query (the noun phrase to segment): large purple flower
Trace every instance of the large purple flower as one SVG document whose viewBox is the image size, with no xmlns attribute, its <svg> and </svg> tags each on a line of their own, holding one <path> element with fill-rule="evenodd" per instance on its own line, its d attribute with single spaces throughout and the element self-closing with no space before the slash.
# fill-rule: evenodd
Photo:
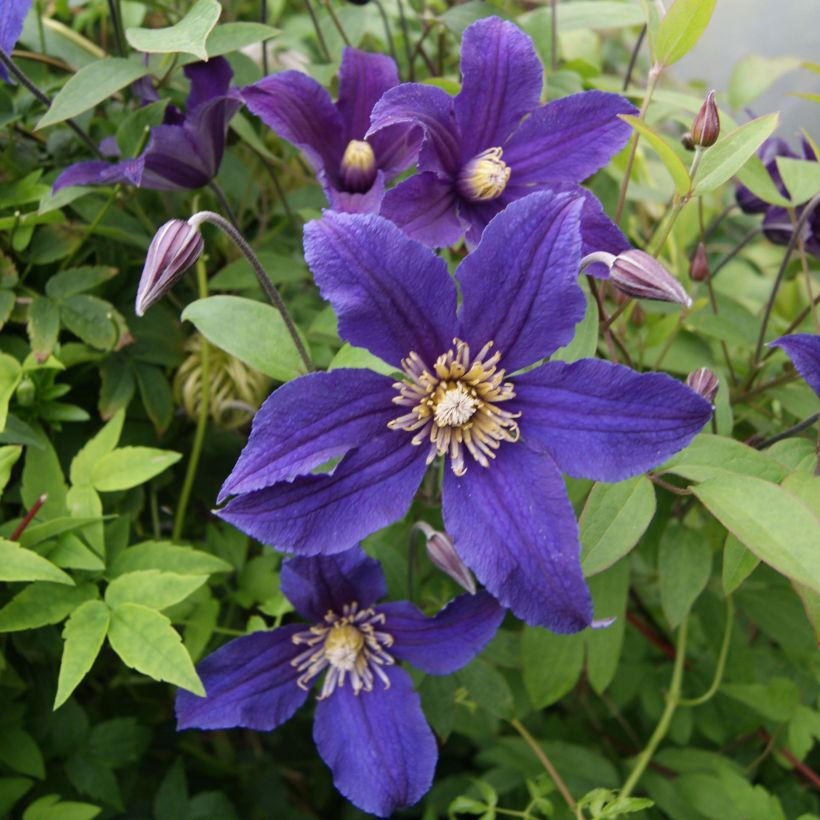
<svg viewBox="0 0 820 820">
<path fill-rule="evenodd" d="M 754 214 L 764 214 L 763 231 L 768 240 L 776 244 L 787 245 L 793 235 L 796 222 L 800 217 L 805 206 L 795 209 L 794 222 L 786 209 L 768 203 L 758 197 L 744 185 L 739 185 L 736 191 L 736 199 L 738 204 L 745 213 Z M 770 138 L 763 144 L 758 154 L 779 192 L 788 199 L 789 195 L 777 165 L 777 157 L 806 160 L 815 162 L 819 160 L 808 140 L 802 140 L 800 153 L 793 151 L 786 141 L 780 138 Z M 820 257 L 820 207 L 816 207 L 809 216 L 803 228 L 803 240 L 806 251 L 815 256 Z"/>
<path fill-rule="evenodd" d="M 300 377 L 277 390 L 257 413 L 248 443 L 220 495 L 237 495 L 219 514 L 266 544 L 307 556 L 341 550 L 404 516 L 429 464 L 439 455 L 449 462 L 443 478 L 443 517 L 459 555 L 494 596 L 523 620 L 565 633 L 589 626 L 593 610 L 580 567 L 577 523 L 560 473 L 614 482 L 652 468 L 685 446 L 711 416 L 711 404 L 665 374 L 638 374 L 625 367 L 587 358 L 570 364 L 555 361 L 524 371 L 569 342 L 586 306 L 576 278 L 581 254 L 580 219 L 583 202 L 577 195 L 542 192 L 513 203 L 489 224 L 477 249 L 464 259 L 457 271 L 462 304 L 444 260 L 379 216 L 329 214 L 305 227 L 305 254 L 320 289 L 336 310 L 341 336 L 404 371 L 401 382 L 367 370 L 342 369 Z M 344 456 L 331 473 L 311 474 L 313 469 L 339 455 Z"/>
<path fill-rule="evenodd" d="M 386 56 L 345 48 L 340 68 L 338 101 L 334 103 L 325 89 L 310 77 L 297 71 L 288 71 L 268 77 L 242 91 L 249 109 L 276 133 L 301 149 L 316 172 L 332 208 L 339 211 L 367 213 L 378 212 L 386 182 L 415 162 L 420 136 L 418 129 L 407 125 L 396 125 L 366 138 L 371 111 L 384 92 L 398 84 L 399 80 L 397 68 L 393 60 Z"/>
<path fill-rule="evenodd" d="M 636 112 L 633 106 L 618 95 L 596 91 L 582 92 L 541 106 L 543 68 L 530 38 L 511 23 L 493 17 L 479 20 L 464 31 L 461 52 L 462 87 L 455 99 L 436 86 L 406 83 L 386 93 L 373 112 L 370 134 L 376 137 L 383 128 L 409 122 L 421 126 L 425 134 L 418 160 L 419 173 L 386 194 L 381 212 L 417 240 L 434 247 L 452 244 L 466 232 L 468 240 L 475 245 L 488 222 L 508 204 L 537 190 L 569 190 L 604 166 L 628 141 L 632 129 L 617 116 Z M 594 195 L 585 192 L 585 250 L 605 250 L 616 253 L 629 246 L 627 240 L 606 217 Z"/>
<path fill-rule="evenodd" d="M 782 348 L 792 361 L 800 374 L 812 390 L 820 397 L 820 335 L 814 334 L 791 334 L 780 338 L 770 343 L 771 346 Z"/>
<path fill-rule="evenodd" d="M 494 635 L 504 612 L 487 592 L 460 596 L 430 619 L 408 601 L 374 604 L 387 593 L 381 566 L 357 548 L 331 556 L 291 559 L 282 566 L 281 589 L 300 615 L 315 625 L 290 624 L 268 632 L 258 632 L 233 640 L 204 660 L 198 667 L 207 695 L 205 699 L 181 690 L 177 699 L 178 728 L 222 729 L 240 726 L 267 732 L 287 721 L 308 698 L 308 691 L 320 674 L 325 673 L 316 709 L 313 736 L 319 753 L 331 769 L 337 789 L 362 810 L 381 816 L 417 802 L 431 786 L 437 758 L 436 740 L 426 721 L 409 675 L 395 663 L 403 660 L 431 675 L 449 674 L 470 662 Z"/>
<path fill-rule="evenodd" d="M 229 121 L 243 104 L 237 93 L 229 87 L 233 73 L 228 61 L 219 56 L 206 62 L 188 65 L 183 69 L 191 84 L 184 115 L 172 105 L 167 108 L 163 124 L 152 129 L 147 147 L 140 156 L 111 164 L 101 161 L 82 162 L 69 167 L 55 180 L 54 191 L 70 185 L 94 185 L 124 183 L 150 189 L 167 190 L 194 189 L 207 185 L 217 173 L 224 151 Z"/>
<path fill-rule="evenodd" d="M 25 18 L 32 4 L 32 0 L 4 0 L 0 17 L 0 51 L 9 56 L 21 34 Z M 7 73 L 5 67 L 0 63 L 0 78 L 7 80 Z"/>
</svg>

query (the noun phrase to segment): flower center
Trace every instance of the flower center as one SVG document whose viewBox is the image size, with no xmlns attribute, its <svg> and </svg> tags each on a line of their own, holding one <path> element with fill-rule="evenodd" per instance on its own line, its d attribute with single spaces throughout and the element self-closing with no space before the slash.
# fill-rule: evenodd
<svg viewBox="0 0 820 820">
<path fill-rule="evenodd" d="M 489 341 L 475 357 L 471 357 L 469 346 L 459 339 L 454 339 L 455 348 L 440 356 L 431 370 L 414 351 L 402 363 L 407 379 L 394 385 L 399 394 L 392 400 L 397 404 L 411 408 L 409 412 L 389 422 L 388 428 L 415 432 L 411 443 L 417 446 L 429 441 L 428 464 L 438 456 L 449 456 L 453 472 L 459 477 L 466 472 L 465 449 L 482 467 L 488 467 L 502 441 L 516 442 L 520 435 L 516 420 L 521 415 L 503 409 L 498 405 L 515 397 L 513 384 L 504 381 L 505 371 L 497 369 L 500 352 L 488 356 L 493 343 Z"/>
<path fill-rule="evenodd" d="M 376 177 L 377 170 L 375 154 L 371 146 L 368 142 L 360 140 L 351 140 L 346 147 L 341 161 L 340 172 L 341 180 L 347 191 L 354 193 L 363 193 L 371 187 Z"/>
<path fill-rule="evenodd" d="M 494 200 L 500 196 L 505 189 L 511 174 L 511 169 L 502 161 L 503 149 L 499 147 L 493 147 L 479 154 L 467 163 L 461 170 L 458 180 L 458 187 L 461 194 L 469 200 L 478 202 Z"/>
<path fill-rule="evenodd" d="M 306 644 L 309 648 L 290 662 L 301 674 L 297 681 L 300 688 L 307 689 L 312 680 L 327 669 L 319 699 L 324 699 L 330 695 L 349 678 L 355 695 L 362 691 L 371 691 L 377 676 L 388 689 L 390 682 L 382 667 L 394 664 L 394 658 L 384 650 L 393 644 L 392 636 L 375 628 L 385 623 L 385 616 L 370 609 L 359 610 L 355 602 L 344 606 L 341 616 L 330 610 L 325 616 L 324 622 L 313 626 L 307 631 L 295 634 L 292 638 L 294 644 Z"/>
</svg>

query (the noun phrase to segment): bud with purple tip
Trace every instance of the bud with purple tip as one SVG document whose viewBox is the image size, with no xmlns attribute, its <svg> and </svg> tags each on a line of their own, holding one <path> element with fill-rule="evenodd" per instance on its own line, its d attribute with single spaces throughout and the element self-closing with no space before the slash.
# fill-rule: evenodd
<svg viewBox="0 0 820 820">
<path fill-rule="evenodd" d="M 709 268 L 707 251 L 704 243 L 700 241 L 691 260 L 689 270 L 689 275 L 692 280 L 698 282 L 709 280 L 711 274 Z"/>
<path fill-rule="evenodd" d="M 433 564 L 439 569 L 448 575 L 469 593 L 474 595 L 476 591 L 475 583 L 471 573 L 456 552 L 452 541 L 447 534 L 434 529 L 424 522 L 417 522 L 413 528 L 422 532 L 426 539 L 426 545 L 428 556 Z"/>
<path fill-rule="evenodd" d="M 711 90 L 708 94 L 706 99 L 694 120 L 691 131 L 691 139 L 695 146 L 705 148 L 712 146 L 717 141 L 720 131 L 720 121 L 719 112 L 715 100 L 715 91 Z"/>
<path fill-rule="evenodd" d="M 686 383 L 693 391 L 711 403 L 713 403 L 717 393 L 719 385 L 719 381 L 715 375 L 707 368 L 701 368 L 687 375 Z"/>
<path fill-rule="evenodd" d="M 175 219 L 164 224 L 156 233 L 150 244 L 138 288 L 135 305 L 136 316 L 142 316 L 147 309 L 165 295 L 200 255 L 205 244 L 198 228 L 183 220 Z"/>
<path fill-rule="evenodd" d="M 659 261 L 646 252 L 635 249 L 629 249 L 616 256 L 610 266 L 610 281 L 616 289 L 629 296 L 636 298 L 677 303 L 690 308 L 692 301 L 675 277 L 661 265 Z"/>
</svg>

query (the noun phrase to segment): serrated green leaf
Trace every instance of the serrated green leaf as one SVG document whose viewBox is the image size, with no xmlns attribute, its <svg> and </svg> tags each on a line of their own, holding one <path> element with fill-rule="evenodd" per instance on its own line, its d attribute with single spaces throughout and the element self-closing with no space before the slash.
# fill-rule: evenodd
<svg viewBox="0 0 820 820">
<path fill-rule="evenodd" d="M 79 605 L 96 596 L 96 588 L 89 584 L 72 587 L 66 585 L 46 582 L 36 582 L 26 587 L 0 610 L 0 632 L 11 632 L 37 628 L 62 621 Z"/>
<path fill-rule="evenodd" d="M 48 439 L 43 438 L 41 447 L 29 446 L 26 452 L 21 491 L 24 506 L 28 509 L 32 508 L 43 494 L 48 496 L 37 516 L 43 518 L 52 518 L 65 514 L 67 488 L 63 478 L 61 465 L 54 449 Z"/>
<path fill-rule="evenodd" d="M 113 580 L 106 589 L 105 600 L 108 605 L 113 608 L 125 603 L 134 603 L 158 610 L 162 610 L 184 599 L 207 581 L 207 575 L 186 575 L 152 569 L 124 573 Z"/>
<path fill-rule="evenodd" d="M 687 168 L 674 150 L 661 135 L 656 132 L 643 120 L 631 115 L 617 115 L 628 123 L 640 134 L 645 138 L 656 152 L 671 176 L 678 194 L 683 195 L 687 193 L 692 185 Z"/>
<path fill-rule="evenodd" d="M 616 562 L 633 548 L 650 523 L 655 512 L 655 493 L 651 482 L 644 475 L 615 484 L 597 483 L 590 493 L 579 521 L 582 567 L 587 578 L 602 571 Z"/>
<path fill-rule="evenodd" d="M 149 73 L 148 69 L 139 62 L 120 58 L 106 58 L 87 65 L 71 76 L 54 98 L 49 109 L 36 125 L 36 129 L 41 129 L 78 115 L 102 102 L 123 88 Z"/>
<path fill-rule="evenodd" d="M 102 266 L 85 266 L 65 270 L 55 274 L 46 282 L 45 289 L 47 296 L 56 299 L 61 299 L 78 294 L 98 286 L 116 276 L 118 268 Z"/>
<path fill-rule="evenodd" d="M 108 636 L 111 646 L 126 665 L 158 681 L 165 681 L 181 687 L 201 696 L 205 696 L 205 691 L 179 635 L 173 628 L 169 619 L 155 610 L 133 603 L 125 603 L 113 609 Z"/>
<path fill-rule="evenodd" d="M 0 580 L 8 582 L 31 581 L 46 581 L 74 586 L 74 581 L 64 572 L 47 560 L 36 553 L 22 547 L 18 544 L 4 539 L 0 539 Z"/>
<path fill-rule="evenodd" d="M 58 684 L 53 709 L 57 709 L 66 701 L 91 668 L 101 648 L 109 627 L 110 619 L 110 611 L 104 603 L 98 600 L 90 600 L 81 605 L 72 613 L 63 630 L 64 645 L 58 680 Z"/>
<path fill-rule="evenodd" d="M 108 492 L 129 489 L 144 483 L 170 467 L 182 457 L 180 453 L 144 447 L 123 447 L 115 450 L 102 457 L 92 469 L 92 484 L 99 492 Z"/>
<path fill-rule="evenodd" d="M 86 443 L 72 460 L 70 468 L 70 479 L 73 485 L 90 485 L 92 481 L 92 475 L 95 465 L 105 456 L 112 452 L 119 441 L 125 418 L 125 410 L 119 410 L 104 427 L 90 439 Z"/>
<path fill-rule="evenodd" d="M 30 548 L 61 534 L 71 532 L 101 520 L 97 517 L 65 517 L 61 516 L 39 524 L 30 524 L 20 537 L 19 542 L 22 547 Z"/>
<path fill-rule="evenodd" d="M 787 157 L 776 157 L 776 163 L 782 179 L 790 195 L 792 206 L 801 205 L 816 195 L 820 190 L 820 162 L 816 161 L 798 159 Z"/>
<path fill-rule="evenodd" d="M 62 568 L 77 569 L 98 572 L 105 569 L 105 564 L 100 555 L 73 533 L 66 533 L 61 535 L 53 547 L 45 551 L 46 557 L 53 563 Z"/>
<path fill-rule="evenodd" d="M 693 488 L 693 492 L 717 519 L 760 559 L 791 579 L 808 586 L 816 592 L 820 592 L 820 520 L 803 502 L 779 486 L 750 476 L 726 476 L 707 481 Z"/>
<path fill-rule="evenodd" d="M 201 60 L 207 60 L 209 56 L 206 47 L 206 43 L 220 16 L 222 8 L 218 0 L 197 0 L 184 17 L 174 25 L 163 29 L 129 28 L 125 32 L 128 43 L 136 50 L 148 53 L 192 53 Z"/>
<path fill-rule="evenodd" d="M 541 709 L 559 700 L 573 688 L 582 670 L 584 654 L 584 637 L 578 634 L 568 635 L 559 635 L 539 627 L 525 626 L 522 636 L 521 647 L 522 676 L 530 701 L 535 709 Z"/>
<path fill-rule="evenodd" d="M 700 38 L 709 23 L 717 0 L 675 0 L 660 22 L 655 45 L 655 60 L 665 66 L 672 65 L 688 53 Z"/>
<path fill-rule="evenodd" d="M 163 433 L 169 426 L 172 420 L 175 407 L 172 391 L 164 372 L 158 367 L 137 361 L 135 369 L 141 398 L 146 411 L 158 433 Z"/>
<path fill-rule="evenodd" d="M 126 408 L 130 402 L 136 389 L 136 383 L 131 363 L 115 355 L 105 359 L 101 366 L 100 373 L 102 382 L 98 407 L 103 419 L 110 419 L 118 410 Z"/>
<path fill-rule="evenodd" d="M 4 430 L 7 422 L 9 403 L 19 383 L 22 374 L 22 370 L 18 361 L 13 357 L 4 353 L 0 353 L 0 430 Z"/>
<path fill-rule="evenodd" d="M 114 318 L 112 306 L 107 302 L 91 295 L 81 293 L 68 297 L 60 302 L 60 316 L 66 328 L 91 347 L 102 350 L 111 350 L 117 342 L 118 332 Z"/>
<path fill-rule="evenodd" d="M 280 381 L 288 381 L 304 373 L 304 367 L 294 343 L 280 314 L 272 307 L 263 303 L 241 297 L 220 295 L 198 300 L 188 305 L 183 312 L 181 319 L 191 321 L 210 342 L 254 368 Z"/>
<path fill-rule="evenodd" d="M 184 575 L 207 575 L 215 573 L 233 571 L 231 564 L 214 555 L 187 547 L 177 546 L 167 542 L 148 541 L 128 548 L 119 554 L 112 563 L 109 569 L 109 577 L 114 578 L 128 572 L 153 569 Z"/>
<path fill-rule="evenodd" d="M 700 531 L 690 529 L 670 522 L 665 531 L 659 545 L 658 566 L 661 604 L 668 623 L 673 629 L 678 627 L 707 583 L 711 572 L 712 560 L 712 553 L 708 542 Z"/>
<path fill-rule="evenodd" d="M 9 481 L 12 469 L 22 454 L 22 446 L 16 445 L 7 445 L 5 446 L 0 446 L 0 493 L 1 495 Z"/>
<path fill-rule="evenodd" d="M 60 314 L 58 304 L 51 298 L 36 296 L 29 306 L 27 324 L 27 329 L 33 352 L 38 362 L 43 362 L 51 353 L 57 341 L 60 327 Z"/>
</svg>

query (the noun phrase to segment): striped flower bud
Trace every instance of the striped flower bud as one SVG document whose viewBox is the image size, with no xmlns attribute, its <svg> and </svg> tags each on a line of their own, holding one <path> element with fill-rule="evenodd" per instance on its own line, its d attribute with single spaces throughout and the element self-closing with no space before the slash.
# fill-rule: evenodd
<svg viewBox="0 0 820 820">
<path fill-rule="evenodd" d="M 675 277 L 656 259 L 645 251 L 630 249 L 619 254 L 610 265 L 610 281 L 616 289 L 629 296 L 635 298 L 676 303 L 690 308 L 692 301 Z"/>
<path fill-rule="evenodd" d="M 473 596 L 476 592 L 475 582 L 470 571 L 456 552 L 452 541 L 446 533 L 435 530 L 424 522 L 418 522 L 414 528 L 422 532 L 426 539 L 427 552 L 431 562 L 439 569 L 448 575 Z"/>
<path fill-rule="evenodd" d="M 719 385 L 719 381 L 715 375 L 707 368 L 701 368 L 689 374 L 686 380 L 686 384 L 699 395 L 711 403 L 713 403 L 717 393 Z"/>
<path fill-rule="evenodd" d="M 694 145 L 703 148 L 707 148 L 713 145 L 717 141 L 720 131 L 720 121 L 719 112 L 715 100 L 715 91 L 711 90 L 708 94 L 706 99 L 694 120 L 691 131 L 691 138 Z"/>
<path fill-rule="evenodd" d="M 709 268 L 707 251 L 704 243 L 700 241 L 690 262 L 689 273 L 690 279 L 697 282 L 705 281 L 709 279 L 711 274 Z"/>
</svg>

